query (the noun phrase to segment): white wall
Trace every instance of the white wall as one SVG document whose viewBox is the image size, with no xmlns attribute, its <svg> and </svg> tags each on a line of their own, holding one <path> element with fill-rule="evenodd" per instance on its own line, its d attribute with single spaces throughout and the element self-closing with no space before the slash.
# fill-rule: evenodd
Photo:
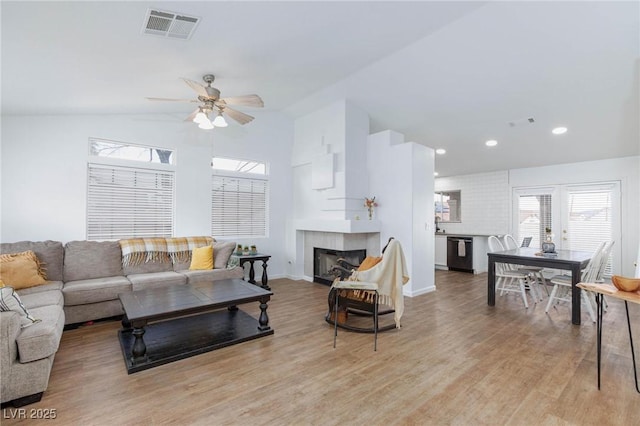
<svg viewBox="0 0 640 426">
<path fill-rule="evenodd" d="M 468 175 L 439 178 L 435 180 L 435 191 L 461 190 L 461 222 L 457 223 L 441 222 L 439 226 L 449 234 L 466 234 L 491 235 L 508 233 L 511 213 L 509 182 L 509 171 L 505 171 Z"/>
<path fill-rule="evenodd" d="M 404 136 L 394 131 L 384 131 L 369 136 L 367 154 L 370 196 L 375 196 L 379 203 L 376 214 L 381 223 L 381 244 L 386 244 L 388 237 L 395 237 L 403 247 L 411 280 L 404 286 L 404 293 L 409 296 L 415 296 L 435 290 L 433 222 L 434 218 L 433 203 L 433 188 L 434 150 L 412 142 L 404 142 Z"/>
<path fill-rule="evenodd" d="M 294 168 L 294 218 L 299 219 L 352 219 L 356 215 L 361 215 L 363 210 L 362 201 L 368 190 L 366 172 L 366 141 L 369 134 L 369 119 L 366 113 L 344 100 L 340 100 L 307 115 L 296 119 L 294 141 L 291 164 Z M 334 169 L 328 172 L 333 174 L 333 185 L 324 189 L 312 189 L 312 177 L 315 159 L 326 154 L 334 154 Z"/>
<path fill-rule="evenodd" d="M 1 198 L 0 241 L 7 242 L 25 240 L 58 240 L 63 242 L 86 239 L 86 184 L 88 153 L 88 138 L 92 137 L 176 149 L 176 197 L 175 236 L 210 235 L 210 184 L 211 178 L 210 159 L 213 154 L 217 155 L 266 161 L 269 165 L 271 187 L 270 200 L 271 212 L 269 224 L 270 234 L 267 239 L 239 241 L 256 244 L 261 251 L 272 255 L 269 270 L 271 277 L 286 274 L 285 234 L 292 209 L 290 155 L 293 138 L 293 121 L 281 113 L 257 112 L 255 121 L 243 127 L 231 125 L 227 128 L 204 131 L 171 115 L 90 115 L 25 117 L 21 116 L 2 116 Z"/>
</svg>

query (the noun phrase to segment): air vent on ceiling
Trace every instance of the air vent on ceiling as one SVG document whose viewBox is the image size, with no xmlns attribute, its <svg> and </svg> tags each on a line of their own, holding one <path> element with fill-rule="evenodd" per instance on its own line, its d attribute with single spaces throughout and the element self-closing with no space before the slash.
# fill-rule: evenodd
<svg viewBox="0 0 640 426">
<path fill-rule="evenodd" d="M 201 18 L 182 15 L 172 12 L 149 9 L 146 15 L 142 32 L 146 34 L 154 35 L 172 38 L 185 39 L 190 39 L 200 19 Z"/>
<path fill-rule="evenodd" d="M 513 127 L 520 126 L 528 124 L 533 124 L 536 120 L 532 117 L 527 117 L 529 118 L 524 118 L 508 122 L 508 126 Z"/>
</svg>

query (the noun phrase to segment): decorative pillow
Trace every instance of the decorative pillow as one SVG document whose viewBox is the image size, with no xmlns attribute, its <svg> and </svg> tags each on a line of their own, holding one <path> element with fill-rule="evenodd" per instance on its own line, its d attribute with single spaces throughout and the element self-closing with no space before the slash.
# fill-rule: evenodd
<svg viewBox="0 0 640 426">
<path fill-rule="evenodd" d="M 362 271 L 370 269 L 382 261 L 382 257 L 371 257 L 367 256 L 363 261 L 358 268 L 358 271 Z"/>
<path fill-rule="evenodd" d="M 235 249 L 237 243 L 230 241 L 225 242 L 215 242 L 213 246 L 215 255 L 214 258 L 214 269 L 225 269 L 231 255 Z"/>
<path fill-rule="evenodd" d="M 9 311 L 14 311 L 20 314 L 21 327 L 23 328 L 41 321 L 40 319 L 37 319 L 32 316 L 21 301 L 18 295 L 12 287 L 0 287 L 0 311 L 4 312 Z"/>
<path fill-rule="evenodd" d="M 214 265 L 214 254 L 213 245 L 197 248 L 192 249 L 192 258 L 189 270 L 206 270 L 213 269 Z"/>
<path fill-rule="evenodd" d="M 7 285 L 17 289 L 27 288 L 46 283 L 46 278 L 42 266 L 33 251 L 28 251 L 19 253 L 0 255 L 0 279 Z"/>
</svg>

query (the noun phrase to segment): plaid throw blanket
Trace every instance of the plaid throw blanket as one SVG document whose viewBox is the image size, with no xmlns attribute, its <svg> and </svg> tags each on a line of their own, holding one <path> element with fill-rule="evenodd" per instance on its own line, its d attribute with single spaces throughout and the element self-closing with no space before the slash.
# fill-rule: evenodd
<svg viewBox="0 0 640 426">
<path fill-rule="evenodd" d="M 191 253 L 194 248 L 210 245 L 214 242 L 212 237 L 183 237 L 181 238 L 138 238 L 119 240 L 122 252 L 123 260 L 123 266 L 134 266 L 149 262 L 185 262 L 191 260 Z"/>
</svg>

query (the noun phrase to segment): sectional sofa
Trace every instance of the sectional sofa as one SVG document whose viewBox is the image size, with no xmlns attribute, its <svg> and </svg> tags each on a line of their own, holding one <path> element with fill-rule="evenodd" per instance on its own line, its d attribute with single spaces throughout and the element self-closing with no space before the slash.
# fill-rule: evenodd
<svg viewBox="0 0 640 426">
<path fill-rule="evenodd" d="M 14 311 L 0 311 L 0 343 L 1 403 L 19 406 L 39 401 L 48 384 L 49 376 L 65 325 L 77 324 L 99 319 L 123 315 L 122 307 L 118 298 L 119 293 L 161 286 L 182 285 L 201 281 L 244 277 L 243 269 L 229 262 L 236 242 L 214 242 L 214 268 L 206 270 L 189 270 L 190 259 L 177 260 L 168 258 L 147 261 L 133 265 L 124 262 L 119 242 L 73 241 L 64 244 L 56 241 L 24 242 L 0 244 L 0 254 L 7 254 L 33 251 L 45 269 L 46 280 L 44 284 L 16 290 L 19 299 L 32 317 L 39 321 L 23 328 L 24 315 Z"/>
</svg>

